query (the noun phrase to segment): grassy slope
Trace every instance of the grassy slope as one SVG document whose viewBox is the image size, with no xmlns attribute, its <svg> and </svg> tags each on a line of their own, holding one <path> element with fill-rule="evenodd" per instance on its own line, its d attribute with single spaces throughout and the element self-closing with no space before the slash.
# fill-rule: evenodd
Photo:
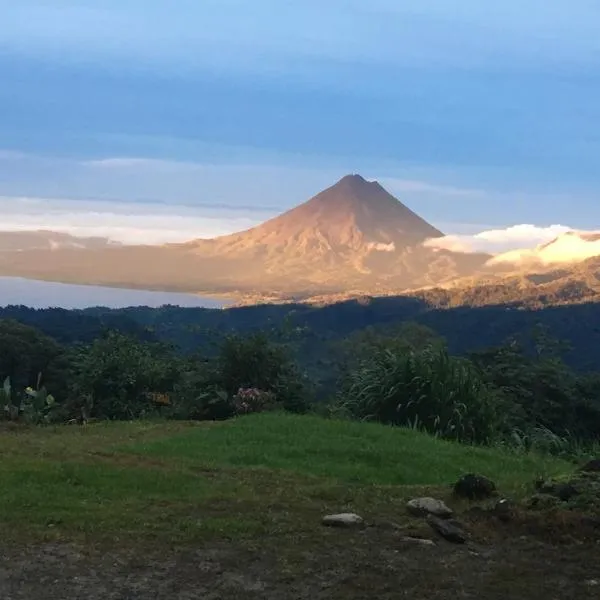
<svg viewBox="0 0 600 600">
<path fill-rule="evenodd" d="M 525 493 L 537 475 L 567 472 L 570 466 L 563 462 L 450 444 L 415 432 L 365 424 L 329 421 L 318 418 L 263 414 L 217 424 L 161 423 L 120 423 L 73 427 L 3 431 L 0 437 L 0 534 L 5 539 L 83 539 L 127 544 L 157 540 L 176 544 L 211 539 L 251 540 L 263 535 L 301 537 L 315 531 L 321 516 L 329 511 L 353 510 L 370 519 L 405 520 L 403 504 L 412 494 L 428 492 L 448 496 L 448 485 L 464 472 L 475 471 L 491 476 L 510 495 Z"/>
</svg>

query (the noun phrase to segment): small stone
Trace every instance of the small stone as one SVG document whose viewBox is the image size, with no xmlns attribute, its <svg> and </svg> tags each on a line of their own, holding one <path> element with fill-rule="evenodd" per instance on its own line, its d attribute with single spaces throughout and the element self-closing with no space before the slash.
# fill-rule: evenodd
<svg viewBox="0 0 600 600">
<path fill-rule="evenodd" d="M 510 520 L 514 515 L 515 506 L 513 502 L 506 498 L 502 498 L 496 502 L 492 510 L 494 515 L 500 520 L 506 522 Z"/>
<path fill-rule="evenodd" d="M 364 525 L 364 519 L 355 513 L 341 513 L 339 514 L 334 514 L 323 517 L 322 522 L 323 525 L 331 527 L 360 527 Z"/>
<path fill-rule="evenodd" d="M 587 586 L 591 587 L 595 587 L 600 586 L 600 580 L 592 579 L 590 579 L 585 582 Z"/>
<path fill-rule="evenodd" d="M 459 479 L 454 486 L 454 495 L 471 500 L 482 500 L 496 495 L 496 487 L 495 483 L 486 477 L 475 474 L 466 474 Z"/>
<path fill-rule="evenodd" d="M 436 545 L 434 541 L 429 539 L 413 537 L 409 536 L 402 536 L 399 541 L 412 543 L 425 546 L 434 546 Z"/>
<path fill-rule="evenodd" d="M 441 518 L 447 518 L 452 516 L 453 512 L 443 501 L 428 497 L 423 497 L 410 500 L 407 504 L 407 510 L 412 514 L 416 516 L 424 516 L 431 514 Z"/>
<path fill-rule="evenodd" d="M 467 542 L 467 536 L 465 532 L 457 522 L 441 519 L 433 515 L 429 515 L 427 518 L 427 522 L 437 533 L 450 542 L 461 544 Z"/>
</svg>

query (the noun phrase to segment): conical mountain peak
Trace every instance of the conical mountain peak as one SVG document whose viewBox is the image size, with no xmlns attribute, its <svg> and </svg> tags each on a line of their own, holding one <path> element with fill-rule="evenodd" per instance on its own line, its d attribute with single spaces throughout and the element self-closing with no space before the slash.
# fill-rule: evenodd
<svg viewBox="0 0 600 600">
<path fill-rule="evenodd" d="M 361 195 L 367 195 L 372 193 L 376 189 L 382 189 L 378 182 L 374 181 L 369 181 L 359 174 L 348 174 L 340 179 L 340 180 L 328 189 L 329 191 L 333 190 L 348 194 Z"/>
<path fill-rule="evenodd" d="M 225 251 L 262 247 L 272 254 L 277 248 L 289 250 L 293 246 L 301 247 L 303 252 L 310 252 L 311 247 L 319 256 L 324 252 L 371 252 L 373 248 L 386 248 L 400 251 L 405 248 L 419 244 L 428 238 L 443 236 L 441 232 L 421 218 L 388 192 L 377 181 L 369 181 L 357 173 L 343 177 L 333 185 L 296 207 L 247 231 L 218 239 L 219 246 Z"/>
</svg>

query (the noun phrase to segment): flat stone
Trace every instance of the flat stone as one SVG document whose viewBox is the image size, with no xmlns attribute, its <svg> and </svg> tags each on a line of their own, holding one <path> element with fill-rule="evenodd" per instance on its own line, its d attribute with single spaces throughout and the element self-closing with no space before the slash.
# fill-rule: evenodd
<svg viewBox="0 0 600 600">
<path fill-rule="evenodd" d="M 412 514 L 416 516 L 425 516 L 431 514 L 441 518 L 447 518 L 452 516 L 453 512 L 443 501 L 428 497 L 423 497 L 410 500 L 407 504 L 407 510 Z"/>
<path fill-rule="evenodd" d="M 459 544 L 465 543 L 467 540 L 467 536 L 465 532 L 459 524 L 452 521 L 441 519 L 433 515 L 429 515 L 427 518 L 427 523 L 441 536 L 448 541 Z"/>
<path fill-rule="evenodd" d="M 427 546 L 434 546 L 436 545 L 434 541 L 430 539 L 413 537 L 409 536 L 402 536 L 399 541 L 411 543 L 418 545 Z"/>
<path fill-rule="evenodd" d="M 325 526 L 334 527 L 343 527 L 347 528 L 352 527 L 361 527 L 365 524 L 363 518 L 354 513 L 341 513 L 339 514 L 326 515 L 322 520 L 322 524 Z"/>
</svg>

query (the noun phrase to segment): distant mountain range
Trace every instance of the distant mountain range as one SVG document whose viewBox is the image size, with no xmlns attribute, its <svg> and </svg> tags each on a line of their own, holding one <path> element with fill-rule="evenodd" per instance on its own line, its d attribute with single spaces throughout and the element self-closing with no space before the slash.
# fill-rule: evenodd
<svg viewBox="0 0 600 600">
<path fill-rule="evenodd" d="M 444 235 L 387 192 L 381 185 L 351 174 L 302 204 L 254 228 L 227 236 L 159 246 L 126 246 L 101 238 L 82 238 L 50 232 L 22 232 L 0 233 L 0 274 L 56 281 L 234 296 L 247 302 L 317 298 L 323 300 L 337 300 L 363 294 L 374 296 L 404 293 L 426 293 L 457 297 L 475 292 L 492 297 L 530 293 L 534 295 L 546 293 L 544 286 L 568 288 L 576 295 L 590 297 L 600 291 L 594 257 L 600 254 L 600 235 L 571 232 L 533 250 L 515 251 L 494 257 L 488 254 L 459 252 L 438 248 L 430 242 Z"/>
<path fill-rule="evenodd" d="M 45 230 L 39 230 L 35 231 L 0 231 L 0 252 L 21 252 L 35 250 L 49 250 L 54 251 L 64 249 L 98 249 L 110 247 L 121 246 L 121 243 L 102 237 L 79 237 L 64 233 Z"/>
</svg>

